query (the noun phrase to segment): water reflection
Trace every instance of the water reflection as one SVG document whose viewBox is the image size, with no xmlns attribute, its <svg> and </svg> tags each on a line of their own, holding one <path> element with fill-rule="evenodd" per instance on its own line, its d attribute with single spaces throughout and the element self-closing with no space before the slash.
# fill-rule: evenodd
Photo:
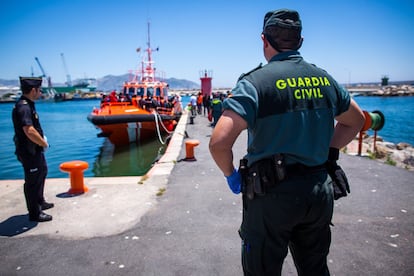
<svg viewBox="0 0 414 276">
<path fill-rule="evenodd" d="M 115 146 L 106 138 L 100 149 L 92 168 L 93 175 L 97 177 L 122 176 L 137 176 L 144 175 L 152 167 L 153 163 L 159 159 L 164 153 L 167 145 L 162 145 L 157 139 L 139 144 L 132 144 L 124 146 Z"/>
</svg>

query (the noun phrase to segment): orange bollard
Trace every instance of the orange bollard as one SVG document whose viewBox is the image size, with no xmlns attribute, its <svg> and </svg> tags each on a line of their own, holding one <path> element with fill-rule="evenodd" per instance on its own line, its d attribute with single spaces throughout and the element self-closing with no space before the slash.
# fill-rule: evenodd
<svg viewBox="0 0 414 276">
<path fill-rule="evenodd" d="M 185 141 L 186 149 L 186 159 L 185 157 L 184 161 L 196 161 L 196 158 L 194 156 L 194 147 L 198 146 L 201 143 L 197 140 L 193 139 L 194 140 L 187 140 Z"/>
<path fill-rule="evenodd" d="M 70 176 L 71 187 L 67 193 L 72 195 L 81 194 L 86 192 L 89 190 L 84 184 L 84 178 L 83 171 L 88 168 L 88 163 L 84 161 L 74 160 L 76 161 L 70 161 L 60 164 L 60 169 L 61 171 L 68 172 Z"/>
</svg>

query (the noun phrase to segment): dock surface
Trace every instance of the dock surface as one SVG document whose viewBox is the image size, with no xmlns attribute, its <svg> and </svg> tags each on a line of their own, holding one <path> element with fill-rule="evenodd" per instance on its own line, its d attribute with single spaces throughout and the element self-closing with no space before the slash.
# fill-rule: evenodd
<svg viewBox="0 0 414 276">
<path fill-rule="evenodd" d="M 210 156 L 208 144 L 212 130 L 206 117 L 198 115 L 192 125 L 185 114 L 179 123 L 165 155 L 152 169 L 146 177 L 85 178 L 85 185 L 90 189 L 86 194 L 68 197 L 69 179 L 46 179 L 45 194 L 47 201 L 55 203 L 55 207 L 45 212 L 53 216 L 53 221 L 41 223 L 29 222 L 23 193 L 23 180 L 0 181 L 0 275 L 197 275 L 242 275 L 240 256 L 241 243 L 237 232 L 241 222 L 241 196 L 233 194 L 227 186 L 225 179 Z M 363 157 L 341 154 L 339 163 L 348 175 L 352 194 L 335 202 L 332 232 L 332 245 L 328 259 L 331 275 L 414 275 L 414 173 Z M 200 145 L 194 148 L 195 161 L 184 161 L 186 155 L 184 142 L 187 138 L 200 140 Z M 244 132 L 234 147 L 235 165 L 244 154 L 247 138 Z M 297 275 L 290 255 L 287 256 L 282 275 Z"/>
</svg>

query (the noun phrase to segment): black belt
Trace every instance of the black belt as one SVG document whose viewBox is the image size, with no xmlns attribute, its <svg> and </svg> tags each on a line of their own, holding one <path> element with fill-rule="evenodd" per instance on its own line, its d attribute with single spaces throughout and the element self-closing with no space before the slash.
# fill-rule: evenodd
<svg viewBox="0 0 414 276">
<path fill-rule="evenodd" d="M 295 163 L 297 164 L 286 165 L 286 171 L 288 176 L 295 175 L 301 175 L 310 174 L 326 170 L 326 168 L 325 164 L 323 164 L 315 166 L 307 166 L 299 163 Z"/>
</svg>

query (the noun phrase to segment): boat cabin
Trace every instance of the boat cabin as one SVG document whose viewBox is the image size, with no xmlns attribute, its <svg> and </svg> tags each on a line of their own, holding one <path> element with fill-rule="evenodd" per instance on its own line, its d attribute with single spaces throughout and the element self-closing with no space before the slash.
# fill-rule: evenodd
<svg viewBox="0 0 414 276">
<path fill-rule="evenodd" d="M 130 97 L 135 96 L 141 96 L 145 98 L 159 97 L 168 98 L 168 84 L 164 82 L 141 83 L 135 82 L 125 82 L 123 86 L 123 94 L 125 95 L 129 95 Z"/>
</svg>

